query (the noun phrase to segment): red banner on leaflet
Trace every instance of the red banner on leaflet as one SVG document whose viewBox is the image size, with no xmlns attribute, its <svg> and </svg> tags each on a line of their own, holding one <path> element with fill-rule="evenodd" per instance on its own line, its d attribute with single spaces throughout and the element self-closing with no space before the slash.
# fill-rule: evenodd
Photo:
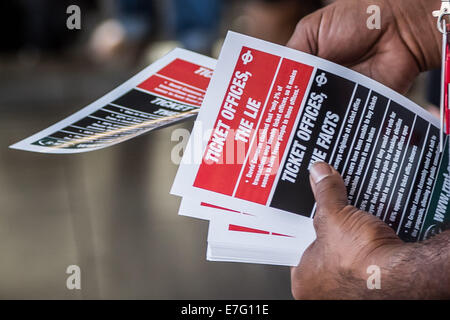
<svg viewBox="0 0 450 320">
<path fill-rule="evenodd" d="M 157 75 L 153 75 L 138 86 L 140 88 L 153 93 L 172 99 L 185 103 L 200 107 L 204 97 L 204 92 L 194 88 L 195 87 L 189 87 L 182 83 L 171 80 L 170 79 L 161 77 Z"/>
<path fill-rule="evenodd" d="M 258 123 L 263 113 L 264 106 L 279 65 L 280 57 L 250 48 L 243 47 L 236 64 L 216 121 L 213 132 L 210 138 L 201 164 L 194 182 L 194 186 L 200 188 L 228 195 L 232 195 L 239 177 L 247 151 L 257 128 Z M 244 150 L 244 158 L 238 153 Z"/>
<path fill-rule="evenodd" d="M 313 67 L 290 60 L 284 59 L 281 65 L 264 113 L 262 119 L 257 138 L 252 146 L 251 150 L 235 195 L 238 198 L 261 204 L 266 204 L 269 196 L 292 130 L 313 71 Z"/>
<path fill-rule="evenodd" d="M 214 70 L 177 58 L 172 62 L 158 72 L 157 74 L 167 77 L 195 87 L 202 90 L 206 90 L 208 86 Z"/>
<path fill-rule="evenodd" d="M 262 230 L 251 228 L 241 226 L 230 224 L 228 229 L 231 231 L 243 232 L 252 233 L 263 234 L 270 235 L 270 232 L 263 230 Z"/>
</svg>

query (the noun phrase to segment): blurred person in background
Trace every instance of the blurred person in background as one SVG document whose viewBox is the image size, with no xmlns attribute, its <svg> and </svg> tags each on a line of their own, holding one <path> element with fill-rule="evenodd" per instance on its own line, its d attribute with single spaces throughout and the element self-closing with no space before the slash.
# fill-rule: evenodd
<svg viewBox="0 0 450 320">
<path fill-rule="evenodd" d="M 73 43 L 79 34 L 69 31 L 66 26 L 66 8 L 73 4 L 79 5 L 87 12 L 96 9 L 96 1 L 78 0 L 62 0 L 58 1 L 46 0 L 5 0 L 0 2 L 0 36 L 2 40 L 0 43 L 0 52 L 7 53 L 11 53 L 26 52 L 38 56 L 44 52 L 61 53 L 65 48 Z"/>
<path fill-rule="evenodd" d="M 123 48 L 129 49 L 130 44 L 138 47 L 138 55 L 145 54 L 149 55 L 148 62 L 152 62 L 175 47 L 181 47 L 207 55 L 211 54 L 211 48 L 218 35 L 221 16 L 222 0 L 172 0 L 168 1 L 134 0 L 114 0 L 112 4 L 112 15 L 99 24 L 94 31 L 91 37 L 90 44 L 91 49 L 98 60 L 109 59 L 120 53 Z M 146 54 L 145 49 L 150 43 L 150 48 Z"/>
<path fill-rule="evenodd" d="M 124 57 L 134 64 L 144 58 L 146 65 L 178 46 L 200 53 L 217 57 L 223 37 L 230 27 L 236 31 L 269 41 L 281 44 L 285 43 L 293 31 L 298 20 L 322 6 L 330 1 L 308 0 L 303 1 L 289 0 L 258 0 L 236 1 L 210 0 L 170 0 L 166 1 L 150 0 L 63 0 L 59 1 L 45 0 L 8 0 L 0 2 L 0 34 L 3 40 L 0 46 L 0 52 L 19 53 L 19 58 L 37 62 L 42 55 L 53 54 L 55 58 L 64 53 L 73 53 L 72 56 L 99 63 L 109 62 L 116 63 L 124 63 Z M 82 29 L 75 31 L 66 28 L 67 7 L 74 4 L 81 8 Z M 88 49 L 83 54 L 82 48 Z"/>
<path fill-rule="evenodd" d="M 295 28 L 297 21 L 330 1 L 310 0 L 301 1 L 291 0 L 253 0 L 243 1 L 203 0 L 171 0 L 162 2 L 158 1 L 140 0 L 115 0 L 113 14 L 111 19 L 106 20 L 95 30 L 91 39 L 91 46 L 100 60 L 113 56 L 120 47 L 127 41 L 143 41 L 150 45 L 148 51 L 143 53 L 148 57 L 148 62 L 152 62 L 170 50 L 178 46 L 200 53 L 217 57 L 222 38 L 231 25 L 234 30 L 265 40 L 281 44 L 286 43 Z M 228 12 L 234 12 L 230 17 Z M 109 41 L 105 39 L 118 39 Z"/>
</svg>

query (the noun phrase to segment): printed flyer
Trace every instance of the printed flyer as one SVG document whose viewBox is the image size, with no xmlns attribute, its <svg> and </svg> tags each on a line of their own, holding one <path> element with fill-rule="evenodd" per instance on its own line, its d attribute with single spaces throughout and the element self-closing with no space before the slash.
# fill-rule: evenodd
<svg viewBox="0 0 450 320">
<path fill-rule="evenodd" d="M 51 153 L 77 153 L 101 149 L 119 143 L 147 132 L 197 115 L 214 69 L 216 60 L 184 49 L 176 49 L 171 52 L 136 75 L 111 92 L 67 118 L 44 130 L 9 147 L 27 151 Z"/>
<path fill-rule="evenodd" d="M 229 31 L 216 68 L 216 60 L 182 49 L 175 49 L 105 96 L 58 123 L 10 147 L 15 149 L 48 153 L 76 153 L 96 150 L 117 144 L 154 129 L 172 124 L 199 114 L 172 189 L 173 194 L 183 197 L 178 214 L 210 221 L 208 240 L 207 260 L 296 266 L 304 251 L 315 238 L 313 223 L 315 204 L 309 181 L 309 168 L 315 161 L 324 161 L 333 165 L 342 175 L 347 188 L 349 203 L 382 219 L 406 242 L 427 239 L 450 226 L 450 186 L 449 139 L 446 139 L 443 154 L 439 152 L 439 121 L 416 104 L 379 83 L 346 68 L 301 52 Z"/>
<path fill-rule="evenodd" d="M 424 237 L 427 229 L 434 230 L 431 219 L 436 216 L 431 209 L 438 205 L 440 190 L 449 183 L 443 176 L 449 173 L 439 151 L 439 121 L 410 100 L 377 82 L 344 67 L 298 51 L 235 33 L 229 31 L 195 127 L 212 128 L 209 140 L 202 147 L 202 162 L 192 161 L 193 142 L 190 141 L 172 189 L 173 194 L 188 198 L 196 203 L 207 203 L 230 210 L 250 213 L 265 222 L 296 225 L 306 246 L 316 238 L 312 222 L 315 210 L 315 204 L 308 180 L 310 165 L 316 161 L 324 161 L 333 165 L 342 175 L 348 190 L 349 203 L 382 219 L 405 241 L 416 241 Z M 448 211 L 445 207 L 441 220 L 448 219 Z M 210 207 L 211 212 L 218 210 Z"/>
</svg>

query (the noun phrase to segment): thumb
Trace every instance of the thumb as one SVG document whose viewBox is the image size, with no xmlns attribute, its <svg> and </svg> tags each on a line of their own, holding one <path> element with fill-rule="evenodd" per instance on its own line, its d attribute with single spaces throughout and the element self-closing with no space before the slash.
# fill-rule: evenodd
<svg viewBox="0 0 450 320">
<path fill-rule="evenodd" d="M 310 169 L 310 181 L 312 189 L 317 205 L 317 211 L 316 216 L 321 215 L 335 214 L 343 209 L 348 204 L 346 187 L 340 174 L 330 165 L 324 162 L 315 162 Z"/>
</svg>

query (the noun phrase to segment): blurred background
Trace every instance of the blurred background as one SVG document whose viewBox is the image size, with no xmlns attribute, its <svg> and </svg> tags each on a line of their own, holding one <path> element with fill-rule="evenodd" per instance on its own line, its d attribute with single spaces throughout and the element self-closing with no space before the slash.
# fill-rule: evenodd
<svg viewBox="0 0 450 320">
<path fill-rule="evenodd" d="M 216 57 L 228 29 L 285 45 L 300 18 L 324 5 L 328 1 L 310 0 L 251 1 L 199 0 L 102 0 L 94 1 L 58 0 L 1 0 L 0 8 L 0 299 L 291 299 L 289 268 L 246 264 L 206 262 L 207 223 L 178 216 L 179 199 L 168 194 L 178 166 L 170 162 L 170 153 L 176 142 L 171 141 L 171 132 L 179 127 L 191 128 L 191 122 L 159 130 L 103 150 L 77 155 L 50 155 L 11 150 L 8 146 L 51 125 L 97 99 L 173 48 L 182 47 Z M 426 88 L 437 76 L 421 75 L 408 96 L 425 107 L 438 102 L 426 100 Z M 66 268 L 73 263 L 81 268 L 82 290 L 67 290 L 66 285 Z M 67 7 L 74 4 L 81 8 L 81 30 L 66 28 Z"/>
</svg>

